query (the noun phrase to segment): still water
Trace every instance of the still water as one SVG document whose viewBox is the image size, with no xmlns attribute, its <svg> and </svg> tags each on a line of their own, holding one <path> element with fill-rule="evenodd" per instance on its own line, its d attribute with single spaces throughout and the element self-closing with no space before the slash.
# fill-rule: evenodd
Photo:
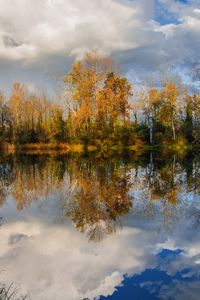
<svg viewBox="0 0 200 300">
<path fill-rule="evenodd" d="M 137 157 L 132 154 L 119 158 L 113 157 L 109 158 L 51 155 L 24 155 L 1 157 L 0 162 L 0 283 L 9 286 L 12 282 L 19 295 L 27 295 L 27 299 L 47 300 L 80 300 L 87 299 L 126 300 L 167 299 L 196 300 L 200 298 L 200 157 L 193 155 L 181 157 L 152 153 Z"/>
</svg>

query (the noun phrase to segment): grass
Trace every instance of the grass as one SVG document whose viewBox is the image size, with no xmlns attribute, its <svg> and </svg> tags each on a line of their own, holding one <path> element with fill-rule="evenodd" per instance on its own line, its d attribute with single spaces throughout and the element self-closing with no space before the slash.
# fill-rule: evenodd
<svg viewBox="0 0 200 300">
<path fill-rule="evenodd" d="M 15 288 L 13 284 L 14 283 L 10 284 L 11 285 L 7 287 L 5 286 L 6 285 L 0 284 L 0 300 L 23 300 L 27 299 L 27 296 L 18 296 L 19 289 Z"/>
</svg>

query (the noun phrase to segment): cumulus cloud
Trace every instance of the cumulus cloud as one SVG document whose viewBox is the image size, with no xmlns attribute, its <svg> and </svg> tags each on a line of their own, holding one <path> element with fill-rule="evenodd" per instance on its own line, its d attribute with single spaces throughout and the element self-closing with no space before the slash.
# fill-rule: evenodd
<svg viewBox="0 0 200 300">
<path fill-rule="evenodd" d="M 6 71 L 6 78 L 0 78 L 0 85 L 5 85 L 5 79 L 9 85 L 16 75 L 15 81 L 26 78 L 27 82 L 37 83 L 37 74 L 39 74 L 41 86 L 50 79 L 46 77 L 61 75 L 70 67 L 71 62 L 74 58 L 79 57 L 86 51 L 95 50 L 103 52 L 116 58 L 121 63 L 123 72 L 142 78 L 167 64 L 179 64 L 190 71 L 192 66 L 198 61 L 200 49 L 200 19 L 199 0 L 189 1 L 144 0 L 140 1 L 132 0 L 55 0 L 19 0 L 15 1 L 9 0 L 0 0 L 0 62 L 2 73 Z M 172 18 L 167 24 L 162 24 L 162 13 L 158 19 L 159 12 L 164 8 Z"/>
<path fill-rule="evenodd" d="M 92 48 L 101 49 L 105 51 L 122 50 L 138 46 L 136 41 L 129 39 L 129 30 L 142 26 L 142 12 L 138 9 L 113 0 L 94 1 L 90 0 L 84 1 L 77 0 L 59 1 L 48 0 L 44 1 L 20 0 L 13 5 L 13 1 L 1 1 L 0 2 L 2 9 L 0 15 L 1 41 L 1 57 L 14 60 L 21 59 L 28 60 L 33 59 L 37 59 L 43 55 L 65 52 L 69 55 L 78 53 Z"/>
</svg>

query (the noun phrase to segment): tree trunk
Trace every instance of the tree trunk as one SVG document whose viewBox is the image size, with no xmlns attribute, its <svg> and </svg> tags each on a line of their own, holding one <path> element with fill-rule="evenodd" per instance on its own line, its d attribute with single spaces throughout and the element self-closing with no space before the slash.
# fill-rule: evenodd
<svg viewBox="0 0 200 300">
<path fill-rule="evenodd" d="M 173 137 L 174 141 L 176 139 L 176 135 L 174 123 L 174 120 L 172 118 L 172 125 Z"/>
<path fill-rule="evenodd" d="M 150 144 L 153 144 L 153 127 L 151 123 L 150 126 Z"/>
<path fill-rule="evenodd" d="M 150 118 L 150 123 L 149 121 L 150 125 L 150 144 L 153 144 L 153 121 L 151 116 Z"/>
</svg>

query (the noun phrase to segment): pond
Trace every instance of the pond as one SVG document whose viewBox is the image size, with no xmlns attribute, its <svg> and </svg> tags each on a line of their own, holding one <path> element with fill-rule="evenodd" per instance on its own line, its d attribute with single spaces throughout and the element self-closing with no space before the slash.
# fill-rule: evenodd
<svg viewBox="0 0 200 300">
<path fill-rule="evenodd" d="M 0 233 L 0 283 L 8 287 L 12 283 L 17 292 L 16 298 L 26 294 L 28 299 L 47 300 L 89 300 L 127 300 L 176 299 L 186 300 L 199 299 L 200 287 L 200 156 L 192 154 L 182 157 L 171 154 L 149 153 L 137 156 L 127 153 L 118 157 L 105 158 L 92 155 L 19 155 L 1 156 L 0 163 L 0 218 L 1 222 Z"/>
</svg>

